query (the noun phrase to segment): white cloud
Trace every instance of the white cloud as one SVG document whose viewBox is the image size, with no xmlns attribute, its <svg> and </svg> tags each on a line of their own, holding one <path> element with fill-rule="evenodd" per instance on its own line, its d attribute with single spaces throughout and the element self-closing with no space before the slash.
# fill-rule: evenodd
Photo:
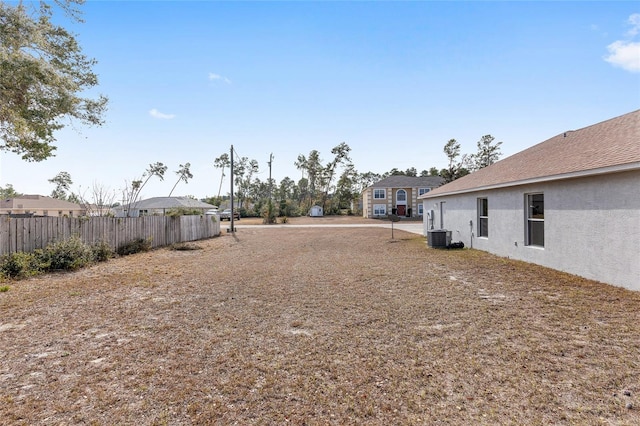
<svg viewBox="0 0 640 426">
<path fill-rule="evenodd" d="M 154 108 L 149 111 L 149 115 L 155 118 L 160 119 L 171 119 L 175 118 L 175 114 L 166 114 L 161 112 Z"/>
<path fill-rule="evenodd" d="M 604 60 L 615 66 L 631 72 L 640 72 L 640 42 L 636 42 L 632 40 L 640 31 L 640 14 L 632 14 L 628 19 L 628 23 L 632 28 L 626 33 L 630 40 L 618 40 L 608 45 L 607 48 L 609 55 L 604 57 Z"/>
<path fill-rule="evenodd" d="M 611 55 L 604 57 L 605 60 L 613 65 L 631 72 L 640 72 L 640 42 L 617 41 L 606 47 Z"/>
<path fill-rule="evenodd" d="M 222 81 L 228 84 L 232 83 L 231 82 L 228 78 L 225 77 L 215 73 L 209 73 L 209 77 L 208 77 L 210 81 Z"/>
<path fill-rule="evenodd" d="M 632 28 L 628 31 L 628 35 L 632 37 L 636 35 L 640 32 L 640 13 L 635 13 L 630 16 L 628 20 L 629 26 L 630 24 Z"/>
</svg>

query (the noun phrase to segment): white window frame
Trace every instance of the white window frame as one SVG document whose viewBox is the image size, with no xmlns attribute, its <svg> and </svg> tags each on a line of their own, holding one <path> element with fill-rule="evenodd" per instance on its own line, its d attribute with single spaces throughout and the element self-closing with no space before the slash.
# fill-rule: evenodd
<svg viewBox="0 0 640 426">
<path fill-rule="evenodd" d="M 423 216 L 424 212 L 424 204 L 421 202 L 420 201 L 417 205 L 418 209 L 418 214 L 419 216 Z"/>
<path fill-rule="evenodd" d="M 386 199 L 386 189 L 382 188 L 383 189 L 378 188 L 374 188 L 373 191 L 373 199 L 377 200 L 382 199 Z M 380 195 L 381 192 L 381 197 Z"/>
<path fill-rule="evenodd" d="M 430 188 L 419 188 L 418 192 L 418 196 L 420 196 L 429 192 L 430 190 Z"/>
<path fill-rule="evenodd" d="M 396 192 L 396 204 L 405 205 L 406 205 L 407 201 L 407 191 L 403 189 L 398 189 Z M 403 194 L 403 199 L 400 199 L 400 194 Z"/>
<path fill-rule="evenodd" d="M 387 214 L 386 211 L 386 204 L 374 204 L 373 207 L 373 215 L 376 216 L 384 216 Z"/>
<path fill-rule="evenodd" d="M 539 193 L 531 193 L 525 195 L 525 216 L 526 220 L 525 233 L 525 245 L 533 247 L 544 248 L 544 193 L 537 192 Z M 539 239 L 540 235 L 533 235 L 534 231 L 540 233 L 540 224 L 541 226 L 541 235 L 542 239 L 541 243 L 537 241 L 533 241 Z M 541 203 L 542 213 L 537 212 L 538 205 L 536 205 Z M 536 202 L 533 198 L 538 196 L 542 196 L 541 200 Z"/>
<path fill-rule="evenodd" d="M 482 197 L 477 199 L 477 232 L 479 238 L 488 238 L 489 235 L 488 228 L 489 213 L 488 198 L 486 197 Z M 486 207 L 486 211 L 484 211 L 484 207 Z M 485 226 L 482 226 L 484 222 Z"/>
</svg>

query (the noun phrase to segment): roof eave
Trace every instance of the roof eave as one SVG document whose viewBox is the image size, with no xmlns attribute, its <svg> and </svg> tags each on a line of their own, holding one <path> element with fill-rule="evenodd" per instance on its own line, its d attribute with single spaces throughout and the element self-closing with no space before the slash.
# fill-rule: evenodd
<svg viewBox="0 0 640 426">
<path fill-rule="evenodd" d="M 496 189 L 540 183 L 593 176 L 637 170 L 640 170 L 640 161 L 631 163 L 575 172 L 526 179 L 476 187 L 433 194 L 429 193 L 424 194 L 417 199 L 422 199 L 435 198 L 443 196 L 456 195 Z"/>
</svg>

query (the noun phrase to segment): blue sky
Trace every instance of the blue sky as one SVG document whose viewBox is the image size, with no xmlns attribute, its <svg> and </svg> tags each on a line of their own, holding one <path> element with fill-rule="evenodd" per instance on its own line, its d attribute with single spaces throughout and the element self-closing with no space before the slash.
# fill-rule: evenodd
<svg viewBox="0 0 640 426">
<path fill-rule="evenodd" d="M 343 2 L 88 1 L 84 8 L 85 24 L 72 26 L 86 54 L 96 59 L 100 85 L 96 91 L 111 98 L 104 127 L 66 129 L 58 133 L 56 157 L 37 163 L 26 163 L 14 154 L 0 153 L 0 187 L 10 183 L 21 193 L 49 195 L 54 187 L 47 181 L 63 170 L 71 174 L 74 192 L 83 192 L 96 183 L 120 194 L 126 183 L 139 178 L 150 163 L 162 162 L 169 167 L 164 182 L 153 178 L 143 191 L 143 198 L 168 195 L 177 179 L 178 166 L 189 161 L 194 178 L 187 184 L 180 183 L 172 195 L 192 195 L 198 198 L 217 195 L 220 184 L 220 170 L 213 167 L 213 160 L 233 146 L 237 154 L 259 161 L 259 179 L 267 180 L 269 154 L 274 156 L 272 175 L 278 183 L 285 175 L 297 181 L 302 173 L 293 166 L 298 156 L 317 149 L 325 161 L 331 159 L 331 148 L 346 141 L 357 171 L 382 173 L 393 169 L 444 167 L 447 161 L 442 149 L 447 140 L 457 138 L 464 153 L 474 153 L 478 139 L 489 133 L 502 143 L 503 158 L 562 132 L 587 126 L 640 108 L 640 8 L 636 2 L 531 2 L 433 1 Z M 229 191 L 229 181 L 224 179 L 222 194 Z"/>
</svg>

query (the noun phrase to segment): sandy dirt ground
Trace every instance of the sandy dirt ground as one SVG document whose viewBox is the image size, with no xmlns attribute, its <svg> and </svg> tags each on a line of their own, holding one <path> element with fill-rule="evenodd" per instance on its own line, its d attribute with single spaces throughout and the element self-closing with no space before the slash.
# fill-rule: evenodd
<svg viewBox="0 0 640 426">
<path fill-rule="evenodd" d="M 640 425 L 640 294 L 525 263 L 499 258 L 476 250 L 431 250 L 420 235 L 397 231 L 393 240 L 387 228 L 268 228 L 248 226 L 252 221 L 242 218 L 238 232 L 194 243 L 198 250 L 158 250 L 115 259 L 76 272 L 55 274 L 9 283 L 9 290 L 0 294 L 0 425 L 459 425 Z M 363 223 L 364 219 L 324 219 L 324 223 Z M 317 218 L 300 218 L 299 224 Z"/>
</svg>

